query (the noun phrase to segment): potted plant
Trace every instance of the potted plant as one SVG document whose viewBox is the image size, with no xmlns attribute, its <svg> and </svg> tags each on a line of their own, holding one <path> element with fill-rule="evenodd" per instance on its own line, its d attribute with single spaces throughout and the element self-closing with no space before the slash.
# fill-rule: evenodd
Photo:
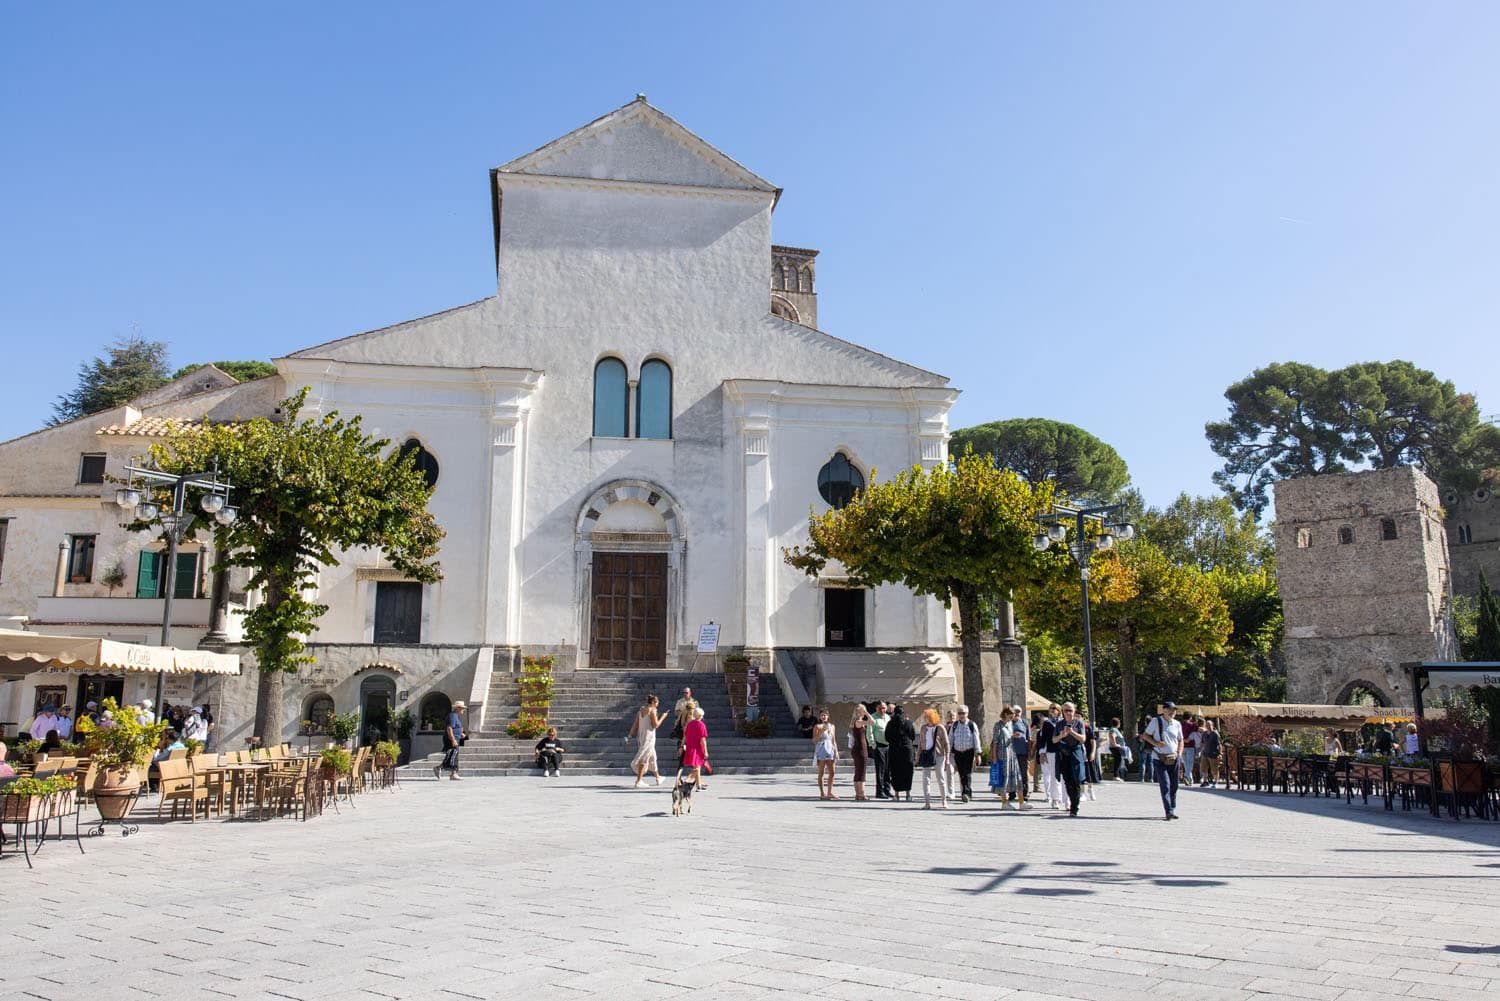
<svg viewBox="0 0 1500 1001">
<path fill-rule="evenodd" d="M 743 733 L 746 737 L 758 739 L 770 738 L 774 732 L 774 726 L 771 717 L 762 715 L 752 720 L 747 720 L 743 725 Z"/>
<path fill-rule="evenodd" d="M 374 764 L 378 767 L 383 768 L 393 767 L 398 761 L 401 753 L 400 745 L 393 741 L 385 740 L 375 743 L 373 751 Z"/>
<path fill-rule="evenodd" d="M 334 781 L 341 775 L 347 774 L 352 766 L 352 756 L 346 748 L 336 746 L 324 749 L 319 756 L 320 769 L 324 779 L 328 781 Z"/>
<path fill-rule="evenodd" d="M 106 819 L 120 819 L 129 808 L 133 794 L 140 786 L 142 775 L 169 724 L 165 721 L 141 723 L 132 708 L 121 709 L 113 697 L 102 700 L 100 718 L 97 723 L 88 716 L 81 717 L 77 724 L 92 762 L 99 769 L 93 792 L 102 815 Z"/>
<path fill-rule="evenodd" d="M 506 726 L 506 734 L 519 739 L 536 739 L 546 732 L 547 724 L 545 718 L 529 714 L 524 711 L 519 714 L 517 718 Z"/>
<path fill-rule="evenodd" d="M 1485 713 L 1471 698 L 1459 697 L 1445 703 L 1442 714 L 1418 720 L 1418 733 L 1428 751 L 1451 755 L 1451 760 L 1438 762 L 1439 776 L 1443 789 L 1466 794 L 1477 794 L 1483 791 L 1483 768 L 1458 769 L 1457 763 L 1480 760 L 1493 750 Z"/>
<path fill-rule="evenodd" d="M 359 733 L 360 715 L 355 711 L 344 715 L 333 714 L 329 716 L 327 724 L 328 733 L 335 744 L 341 747 L 346 746 Z"/>
<path fill-rule="evenodd" d="M 18 778 L 0 789 L 0 823 L 30 823 L 72 812 L 74 808 L 75 784 L 73 778 L 62 776 L 49 776 L 41 778 L 31 777 Z"/>
<path fill-rule="evenodd" d="M 107 587 L 109 595 L 112 597 L 115 590 L 126 583 L 126 572 L 120 561 L 116 561 L 104 570 L 100 578 L 100 583 Z"/>
<path fill-rule="evenodd" d="M 409 761 L 411 750 L 412 736 L 416 720 L 410 710 L 403 708 L 396 713 L 395 720 L 395 727 L 399 751 L 398 761 L 403 763 Z"/>
</svg>

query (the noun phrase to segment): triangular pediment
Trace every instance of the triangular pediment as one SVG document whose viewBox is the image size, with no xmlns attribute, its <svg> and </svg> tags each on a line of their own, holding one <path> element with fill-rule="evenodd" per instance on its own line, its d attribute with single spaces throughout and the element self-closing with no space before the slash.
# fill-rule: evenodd
<svg viewBox="0 0 1500 1001">
<path fill-rule="evenodd" d="M 776 186 L 750 171 L 648 103 L 642 97 L 534 151 L 496 168 L 499 174 L 534 175 L 777 192 Z"/>
</svg>

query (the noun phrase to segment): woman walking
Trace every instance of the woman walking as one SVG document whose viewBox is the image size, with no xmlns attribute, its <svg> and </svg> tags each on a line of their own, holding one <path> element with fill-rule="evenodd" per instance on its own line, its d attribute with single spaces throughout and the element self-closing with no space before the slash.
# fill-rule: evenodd
<svg viewBox="0 0 1500 1001">
<path fill-rule="evenodd" d="M 648 696 L 645 704 L 635 715 L 627 740 L 632 736 L 636 739 L 638 748 L 631 764 L 636 776 L 634 785 L 637 789 L 642 785 L 646 771 L 651 771 L 657 785 L 661 784 L 656 747 L 656 731 L 669 719 L 667 715 L 658 713 L 659 698 L 653 694 Z"/>
<path fill-rule="evenodd" d="M 834 780 L 838 756 L 837 750 L 835 725 L 831 722 L 828 708 L 819 709 L 813 730 L 812 739 L 820 799 L 833 800 L 838 798 L 833 792 Z"/>
<path fill-rule="evenodd" d="M 868 799 L 864 790 L 869 753 L 868 729 L 872 719 L 869 709 L 862 703 L 856 703 L 849 733 L 849 745 L 854 767 L 853 783 L 856 801 L 864 801 Z"/>
<path fill-rule="evenodd" d="M 887 725 L 886 734 L 888 745 L 888 764 L 892 791 L 895 799 L 899 801 L 904 793 L 906 801 L 910 802 L 914 770 L 914 745 L 916 734 L 913 724 L 905 715 L 902 707 L 896 706 Z"/>
<path fill-rule="evenodd" d="M 690 711 L 691 717 L 685 726 L 682 743 L 681 768 L 690 773 L 693 784 L 701 787 L 701 769 L 708 762 L 707 729 L 703 721 L 704 713 L 695 703 Z"/>
<path fill-rule="evenodd" d="M 1015 752 L 1015 728 L 1016 712 L 1011 708 L 1005 708 L 1001 714 L 1001 720 L 994 726 L 991 745 L 992 774 L 991 789 L 1000 797 L 1003 809 L 1010 809 L 1012 796 L 1017 800 L 1017 810 L 1029 810 L 1030 806 L 1026 801 L 1027 783 L 1022 761 Z"/>
<path fill-rule="evenodd" d="M 931 809 L 930 794 L 931 783 L 935 772 L 941 797 L 942 809 L 948 809 L 948 780 L 947 761 L 949 754 L 948 734 L 941 717 L 933 708 L 924 711 L 925 722 L 919 738 L 920 752 L 918 762 L 923 770 L 924 809 Z"/>
</svg>

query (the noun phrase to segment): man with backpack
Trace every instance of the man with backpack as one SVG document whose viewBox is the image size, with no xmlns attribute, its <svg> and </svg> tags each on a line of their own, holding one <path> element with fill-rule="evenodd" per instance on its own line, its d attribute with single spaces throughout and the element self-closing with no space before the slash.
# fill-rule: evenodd
<svg viewBox="0 0 1500 1001">
<path fill-rule="evenodd" d="M 1183 733 L 1181 724 L 1174 719 L 1176 707 L 1174 702 L 1168 701 L 1161 705 L 1159 714 L 1148 723 L 1142 735 L 1143 742 L 1148 745 L 1155 760 L 1157 778 L 1167 821 L 1179 819 L 1175 811 L 1176 800 L 1179 784 L 1178 764 L 1183 750 Z"/>
</svg>

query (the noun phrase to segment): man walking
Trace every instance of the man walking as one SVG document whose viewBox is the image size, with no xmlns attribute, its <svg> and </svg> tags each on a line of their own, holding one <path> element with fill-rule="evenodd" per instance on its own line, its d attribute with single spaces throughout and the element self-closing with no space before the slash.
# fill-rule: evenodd
<svg viewBox="0 0 1500 1001">
<path fill-rule="evenodd" d="M 960 705 L 957 710 L 957 718 L 949 734 L 955 769 L 958 775 L 962 802 L 967 803 L 972 799 L 972 772 L 976 762 L 982 761 L 982 748 L 977 725 L 970 719 L 968 705 Z"/>
<path fill-rule="evenodd" d="M 1149 745 L 1156 760 L 1156 772 L 1167 822 L 1178 818 L 1175 808 L 1179 782 L 1179 771 L 1178 767 L 1183 745 L 1182 725 L 1173 718 L 1176 710 L 1175 702 L 1167 701 L 1161 705 L 1161 713 L 1148 723 L 1142 735 L 1143 742 Z"/>
<path fill-rule="evenodd" d="M 1038 748 L 1037 763 L 1044 792 L 1050 807 L 1061 808 L 1064 791 L 1058 775 L 1054 737 L 1062 716 L 1061 706 L 1052 703 L 1049 707 L 1047 716 L 1042 722 L 1038 736 Z"/>
<path fill-rule="evenodd" d="M 442 770 L 450 771 L 450 780 L 460 780 L 459 769 L 459 749 L 466 738 L 463 725 L 462 713 L 466 710 L 466 704 L 462 701 L 455 701 L 447 718 L 444 733 L 444 744 L 445 752 L 443 760 L 439 765 L 434 767 L 434 777 L 440 779 Z"/>
<path fill-rule="evenodd" d="M 1179 722 L 1183 737 L 1180 763 L 1182 783 L 1190 787 L 1195 786 L 1195 766 L 1197 757 L 1199 724 L 1190 716 Z"/>
<path fill-rule="evenodd" d="M 1078 717 L 1075 704 L 1069 702 L 1063 704 L 1061 709 L 1062 717 L 1053 726 L 1051 742 L 1054 754 L 1057 759 L 1057 771 L 1062 783 L 1065 787 L 1070 816 L 1078 816 L 1081 787 L 1086 774 L 1087 761 L 1086 742 L 1086 724 Z"/>
<path fill-rule="evenodd" d="M 886 727 L 890 720 L 889 707 L 886 702 L 882 701 L 877 704 L 869 722 L 867 733 L 869 740 L 871 756 L 874 762 L 876 777 L 876 799 L 891 799 L 889 764 L 889 746 L 886 736 Z"/>
<path fill-rule="evenodd" d="M 57 721 L 57 730 L 61 741 L 67 742 L 71 740 L 74 730 L 73 710 L 71 706 L 65 704 L 59 711 Z"/>
</svg>

